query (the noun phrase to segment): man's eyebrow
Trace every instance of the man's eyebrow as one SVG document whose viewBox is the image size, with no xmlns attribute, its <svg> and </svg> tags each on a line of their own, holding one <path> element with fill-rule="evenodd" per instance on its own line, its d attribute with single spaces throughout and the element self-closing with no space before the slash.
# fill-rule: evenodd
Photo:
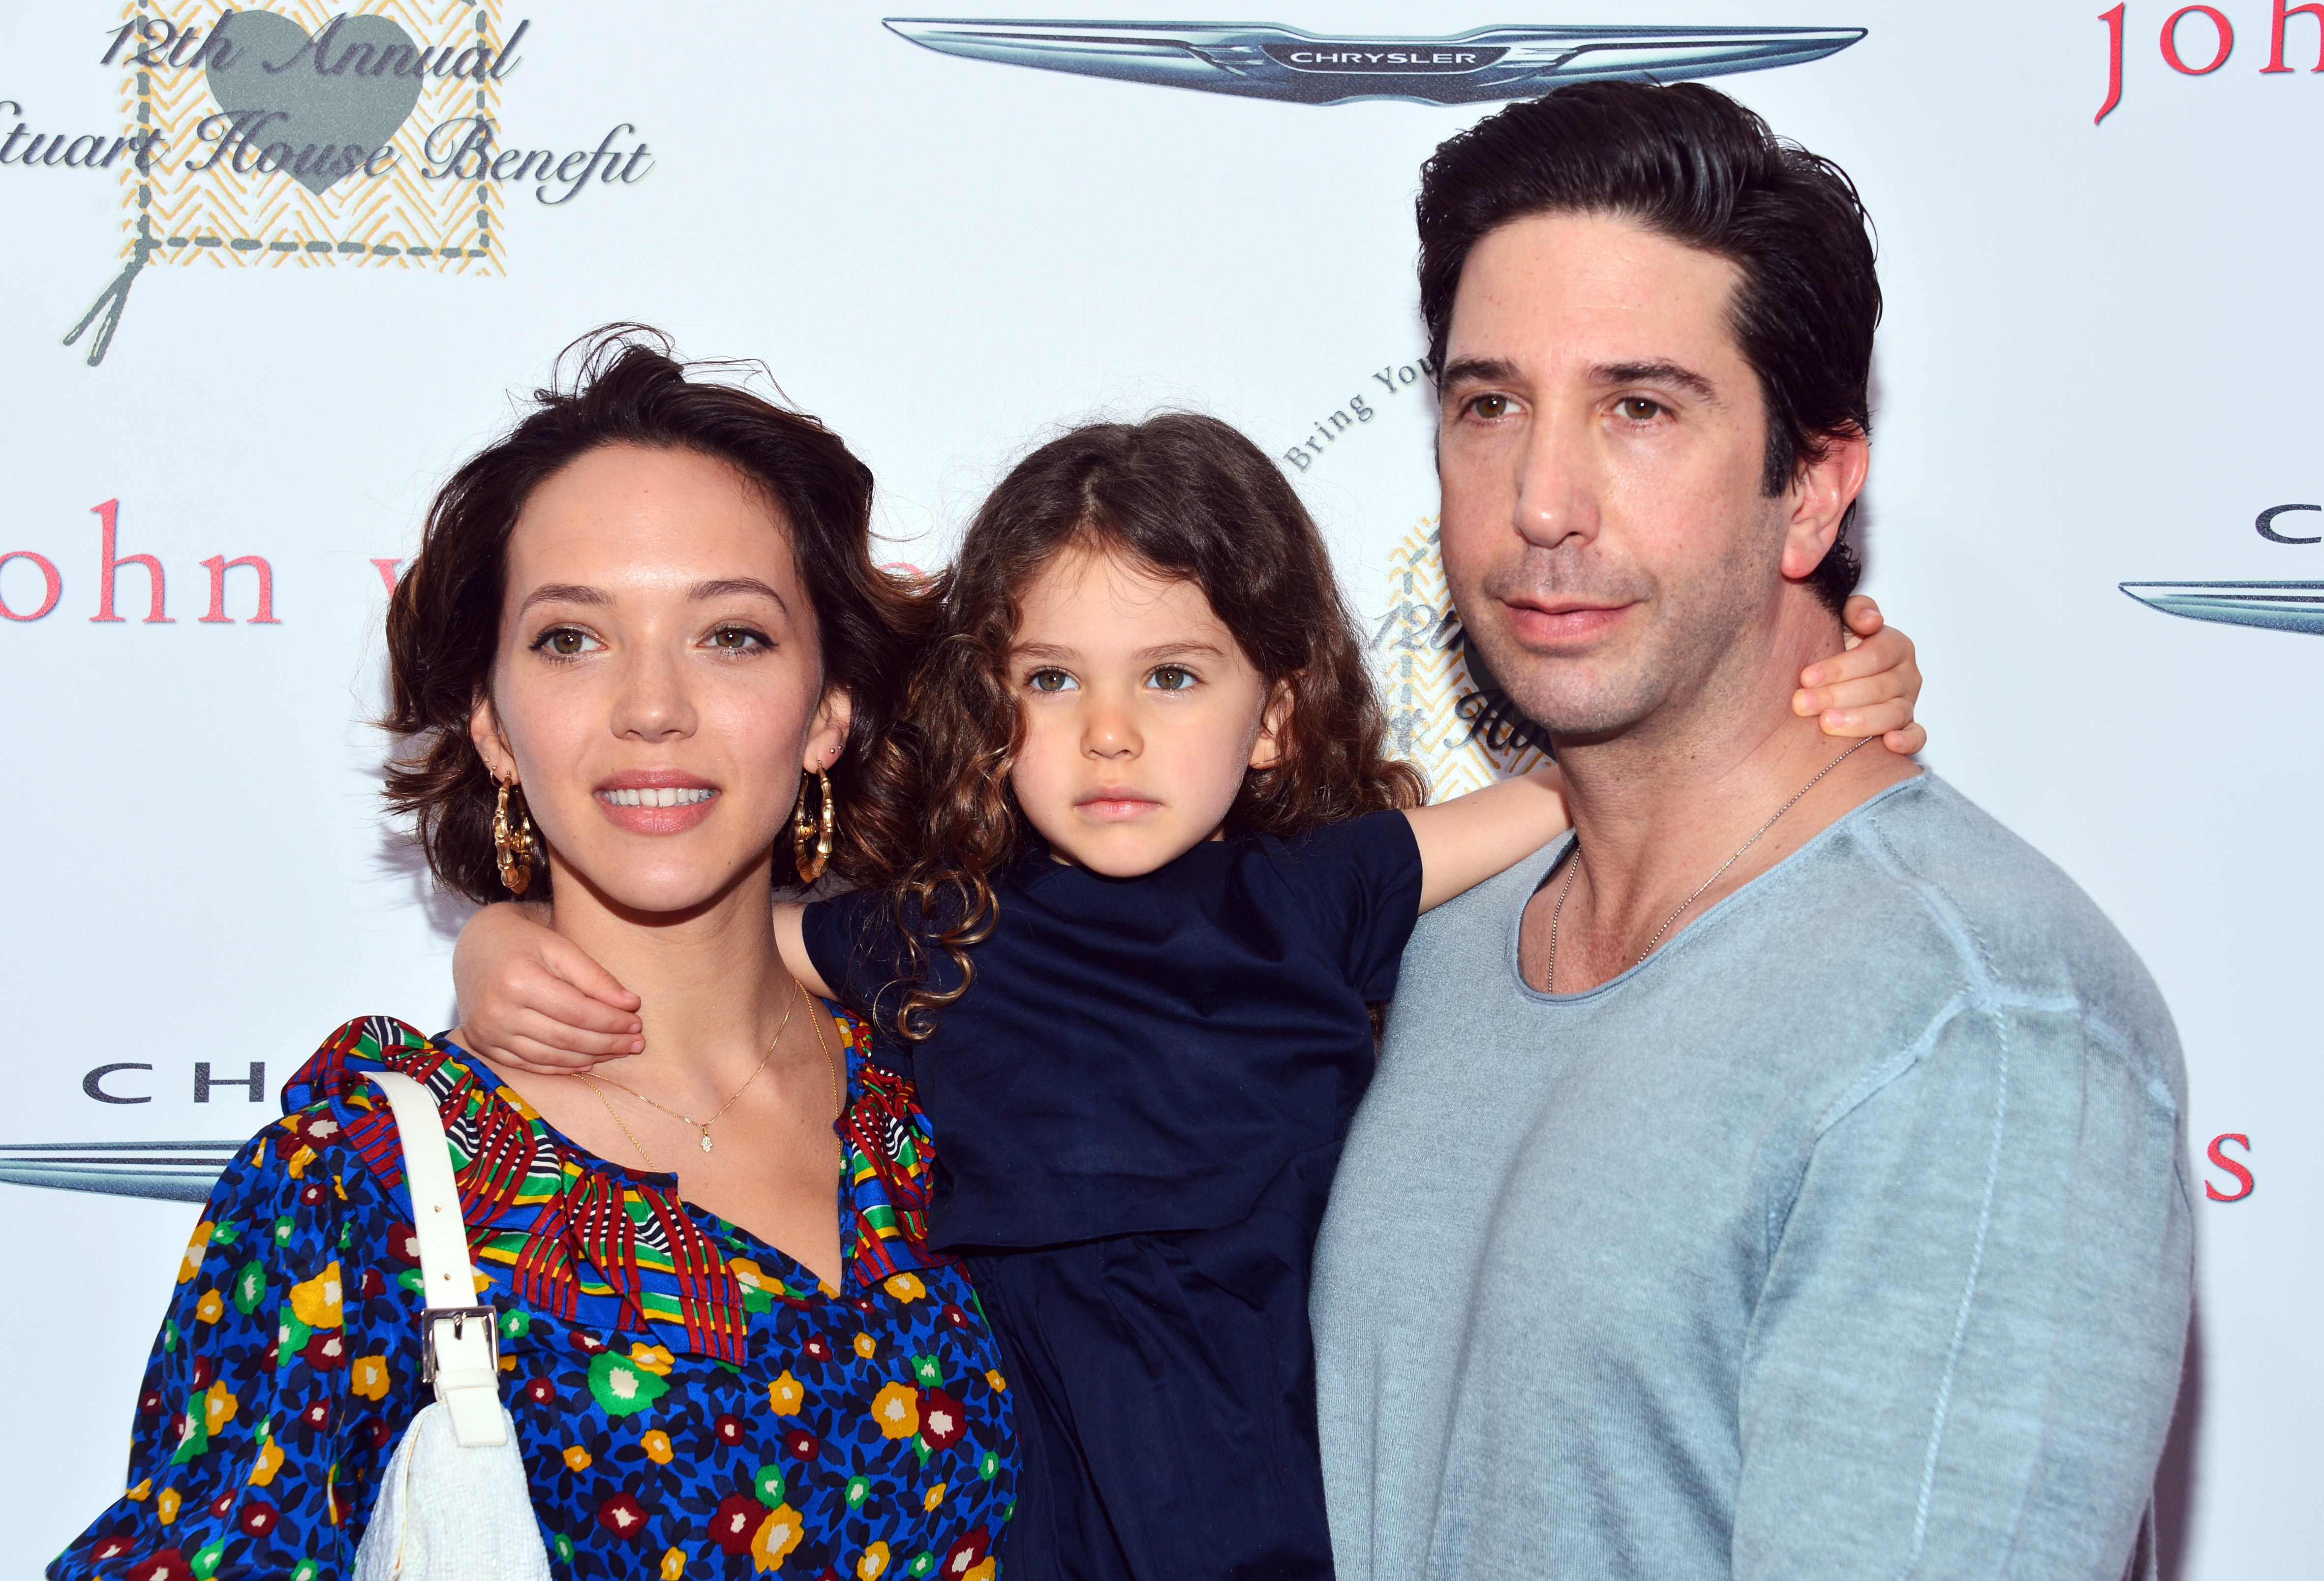
<svg viewBox="0 0 2324 1581">
<path fill-rule="evenodd" d="M 613 600 L 610 595 L 602 589 L 581 585 L 568 584 L 547 584 L 537 587 L 526 596 L 520 606 L 519 615 L 540 603 L 565 603 L 603 606 L 611 605 Z"/>
<path fill-rule="evenodd" d="M 1678 364 L 1664 360 L 1598 365 L 1591 370 L 1591 382 L 1602 385 L 1637 384 L 1659 384 L 1683 390 L 1708 403 L 1717 403 L 1718 394 L 1710 379 Z"/>
<path fill-rule="evenodd" d="M 1495 357 L 1463 357 L 1448 364 L 1439 382 L 1441 388 L 1465 383 L 1512 383 L 1519 376 L 1515 364 Z"/>
<path fill-rule="evenodd" d="M 690 590 L 689 596 L 695 602 L 734 596 L 754 596 L 767 597 L 788 615 L 788 603 L 777 589 L 757 578 L 741 578 L 715 579 L 698 584 Z"/>
</svg>

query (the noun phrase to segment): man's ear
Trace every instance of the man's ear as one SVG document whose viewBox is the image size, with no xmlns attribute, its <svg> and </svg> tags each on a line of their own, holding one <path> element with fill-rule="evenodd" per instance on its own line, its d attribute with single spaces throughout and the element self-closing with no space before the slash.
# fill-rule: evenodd
<svg viewBox="0 0 2324 1581">
<path fill-rule="evenodd" d="M 1259 729 L 1248 759 L 1248 766 L 1255 771 L 1272 768 L 1281 762 L 1283 754 L 1282 738 L 1290 719 L 1293 707 L 1293 694 L 1289 680 L 1276 682 L 1261 717 Z"/>
<path fill-rule="evenodd" d="M 503 783 L 516 783 L 518 774 L 515 760 L 499 724 L 489 692 L 480 688 L 473 706 L 469 726 L 471 740 L 494 781 Z"/>
<path fill-rule="evenodd" d="M 827 770 L 844 752 L 852 723 L 852 698 L 844 688 L 827 689 L 811 721 L 803 754 L 803 769 L 811 772 L 818 768 Z"/>
<path fill-rule="evenodd" d="M 1790 510 L 1781 562 L 1782 575 L 1794 582 L 1808 578 L 1821 563 L 1837 538 L 1849 509 L 1862 491 L 1868 471 L 1868 439 L 1860 429 L 1825 439 L 1822 458 L 1804 468 L 1788 493 Z"/>
</svg>

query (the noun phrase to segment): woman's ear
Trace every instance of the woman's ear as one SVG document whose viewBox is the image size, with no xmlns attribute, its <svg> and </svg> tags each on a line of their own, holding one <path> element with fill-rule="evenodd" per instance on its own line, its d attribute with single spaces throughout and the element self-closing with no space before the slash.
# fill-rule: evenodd
<svg viewBox="0 0 2324 1581">
<path fill-rule="evenodd" d="M 844 748 L 852 724 L 852 698 L 843 688 L 827 689 L 811 722 L 803 754 L 803 767 L 806 771 L 826 770 L 838 760 Z"/>
<path fill-rule="evenodd" d="M 501 783 L 516 783 L 518 775 L 515 761 L 499 725 L 489 693 L 480 689 L 472 709 L 469 728 L 471 740 L 493 780 Z"/>
<path fill-rule="evenodd" d="M 1294 699 L 1290 680 L 1285 680 L 1275 684 L 1260 719 L 1259 729 L 1249 755 L 1248 765 L 1251 770 L 1263 770 L 1276 766 L 1283 758 L 1283 737 L 1292 713 Z"/>
</svg>

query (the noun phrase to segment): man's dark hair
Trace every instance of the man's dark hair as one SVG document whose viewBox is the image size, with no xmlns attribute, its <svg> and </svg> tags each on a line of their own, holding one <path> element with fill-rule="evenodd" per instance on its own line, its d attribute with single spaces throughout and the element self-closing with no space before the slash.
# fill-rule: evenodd
<svg viewBox="0 0 2324 1581">
<path fill-rule="evenodd" d="M 1870 432 L 1868 386 L 1874 337 L 1882 305 L 1868 219 L 1853 183 L 1838 165 L 1776 137 L 1759 116 L 1717 91 L 1692 82 L 1665 87 L 1624 80 L 1576 84 L 1510 106 L 1442 143 L 1424 168 L 1417 205 L 1421 304 L 1432 368 L 1442 370 L 1455 295 L 1471 248 L 1501 225 L 1547 212 L 1613 214 L 1734 264 L 1742 276 L 1732 308 L 1732 329 L 1742 355 L 1757 376 L 1768 418 L 1763 489 L 1779 495 L 1803 467 L 1821 459 L 1828 440 Z M 1849 534 L 1856 514 L 1853 503 L 1811 585 L 1837 611 L 1862 573 Z"/>
</svg>

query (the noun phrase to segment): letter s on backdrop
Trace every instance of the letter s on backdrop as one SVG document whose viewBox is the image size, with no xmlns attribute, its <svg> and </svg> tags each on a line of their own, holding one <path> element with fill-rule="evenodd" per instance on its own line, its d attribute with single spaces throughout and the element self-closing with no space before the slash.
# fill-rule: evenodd
<svg viewBox="0 0 2324 1581">
<path fill-rule="evenodd" d="M 2249 1138 L 2242 1133 L 2223 1133 L 2210 1140 L 2207 1156 L 2213 1166 L 2233 1177 L 2239 1183 L 2237 1189 L 2225 1193 L 2207 1179 L 2205 1184 L 2206 1196 L 2212 1201 L 2228 1203 L 2244 1200 L 2252 1195 L 2255 1187 L 2255 1177 L 2246 1165 L 2227 1157 L 2223 1151 L 2224 1145 L 2230 1142 L 2237 1144 L 2248 1157 L 2250 1150 Z"/>
</svg>

